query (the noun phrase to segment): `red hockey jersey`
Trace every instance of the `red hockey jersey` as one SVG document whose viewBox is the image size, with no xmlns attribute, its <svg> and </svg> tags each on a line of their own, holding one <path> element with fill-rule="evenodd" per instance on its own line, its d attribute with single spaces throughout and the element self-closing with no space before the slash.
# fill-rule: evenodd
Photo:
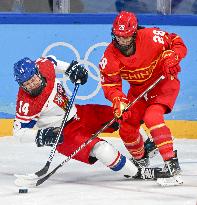
<svg viewBox="0 0 197 205">
<path fill-rule="evenodd" d="M 168 33 L 163 31 L 158 28 L 147 28 L 138 30 L 136 40 L 136 49 L 135 54 L 128 57 L 124 56 L 111 42 L 106 49 L 104 55 L 101 60 L 99 64 L 101 75 L 102 88 L 103 88 L 106 98 L 112 101 L 114 97 L 118 96 L 122 97 L 126 97 L 122 90 L 122 79 L 127 80 L 131 86 L 141 86 L 146 87 L 153 83 L 162 73 L 162 70 L 160 64 L 161 58 L 163 51 L 168 50 L 172 50 L 176 52 L 180 59 L 181 59 L 185 56 L 187 51 L 186 47 L 181 38 L 177 35 L 173 33 Z"/>
</svg>

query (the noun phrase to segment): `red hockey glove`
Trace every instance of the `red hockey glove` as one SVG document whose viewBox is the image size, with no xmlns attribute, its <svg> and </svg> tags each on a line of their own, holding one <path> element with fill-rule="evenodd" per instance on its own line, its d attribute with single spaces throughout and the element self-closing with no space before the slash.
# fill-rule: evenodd
<svg viewBox="0 0 197 205">
<path fill-rule="evenodd" d="M 123 113 L 123 111 L 127 106 L 129 104 L 129 100 L 127 98 L 121 97 L 115 97 L 113 100 L 113 106 L 114 112 L 114 116 L 118 119 L 122 118 L 123 122 L 124 121 L 129 118 L 131 114 L 130 111 L 127 111 Z"/>
<path fill-rule="evenodd" d="M 165 76 L 171 75 L 175 77 L 178 73 L 179 71 L 180 73 L 180 66 L 178 65 L 180 61 L 180 60 L 177 54 L 172 50 L 167 50 L 163 52 L 161 61 L 162 65 L 163 73 L 164 71 Z"/>
</svg>

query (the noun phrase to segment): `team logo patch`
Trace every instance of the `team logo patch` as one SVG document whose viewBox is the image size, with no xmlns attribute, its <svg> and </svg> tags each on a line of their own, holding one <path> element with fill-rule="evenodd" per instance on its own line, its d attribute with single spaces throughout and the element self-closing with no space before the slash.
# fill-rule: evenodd
<svg viewBox="0 0 197 205">
<path fill-rule="evenodd" d="M 65 93 L 65 91 L 63 87 L 59 82 L 57 85 L 57 92 L 54 98 L 53 102 L 63 109 L 65 110 L 68 102 L 68 98 Z"/>
<path fill-rule="evenodd" d="M 58 93 L 63 96 L 66 96 L 65 89 L 63 87 L 60 83 L 57 83 L 57 93 Z"/>
</svg>

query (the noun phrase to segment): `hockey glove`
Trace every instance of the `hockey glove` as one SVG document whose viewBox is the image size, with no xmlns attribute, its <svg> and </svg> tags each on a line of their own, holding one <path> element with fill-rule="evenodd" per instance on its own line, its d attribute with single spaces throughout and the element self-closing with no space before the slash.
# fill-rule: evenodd
<svg viewBox="0 0 197 205">
<path fill-rule="evenodd" d="M 172 50 L 167 50 L 163 52 L 161 62 L 162 64 L 162 68 L 165 76 L 171 75 L 175 77 L 176 77 L 176 76 L 180 70 L 180 65 L 179 67 L 180 60 L 177 54 Z"/>
<path fill-rule="evenodd" d="M 113 99 L 113 103 L 114 115 L 116 118 L 124 121 L 128 119 L 129 117 L 130 119 L 131 113 L 129 110 L 124 112 L 123 114 L 123 111 L 127 106 L 129 104 L 129 100 L 127 98 L 121 97 L 116 97 Z"/>
<path fill-rule="evenodd" d="M 59 130 L 59 128 L 57 127 L 48 127 L 50 128 L 40 129 L 39 128 L 37 135 L 35 139 L 36 145 L 37 143 L 37 147 L 48 146 L 53 146 L 53 144 L 54 144 L 58 134 Z M 64 143 L 63 142 L 63 135 L 60 135 L 59 141 L 58 144 Z"/>
<path fill-rule="evenodd" d="M 67 69 L 65 73 L 70 79 L 72 83 L 77 83 L 77 81 L 80 81 L 81 86 L 82 85 L 86 83 L 88 78 L 88 71 L 76 61 L 72 61 L 68 68 Z"/>
</svg>

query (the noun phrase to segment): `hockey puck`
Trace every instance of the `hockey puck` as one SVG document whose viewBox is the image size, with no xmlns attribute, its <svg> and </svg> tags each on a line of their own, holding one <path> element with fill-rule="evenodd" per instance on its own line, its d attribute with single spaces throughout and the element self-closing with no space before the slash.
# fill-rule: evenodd
<svg viewBox="0 0 197 205">
<path fill-rule="evenodd" d="M 28 189 L 26 188 L 20 188 L 19 191 L 20 195 L 22 193 L 28 193 Z"/>
</svg>

